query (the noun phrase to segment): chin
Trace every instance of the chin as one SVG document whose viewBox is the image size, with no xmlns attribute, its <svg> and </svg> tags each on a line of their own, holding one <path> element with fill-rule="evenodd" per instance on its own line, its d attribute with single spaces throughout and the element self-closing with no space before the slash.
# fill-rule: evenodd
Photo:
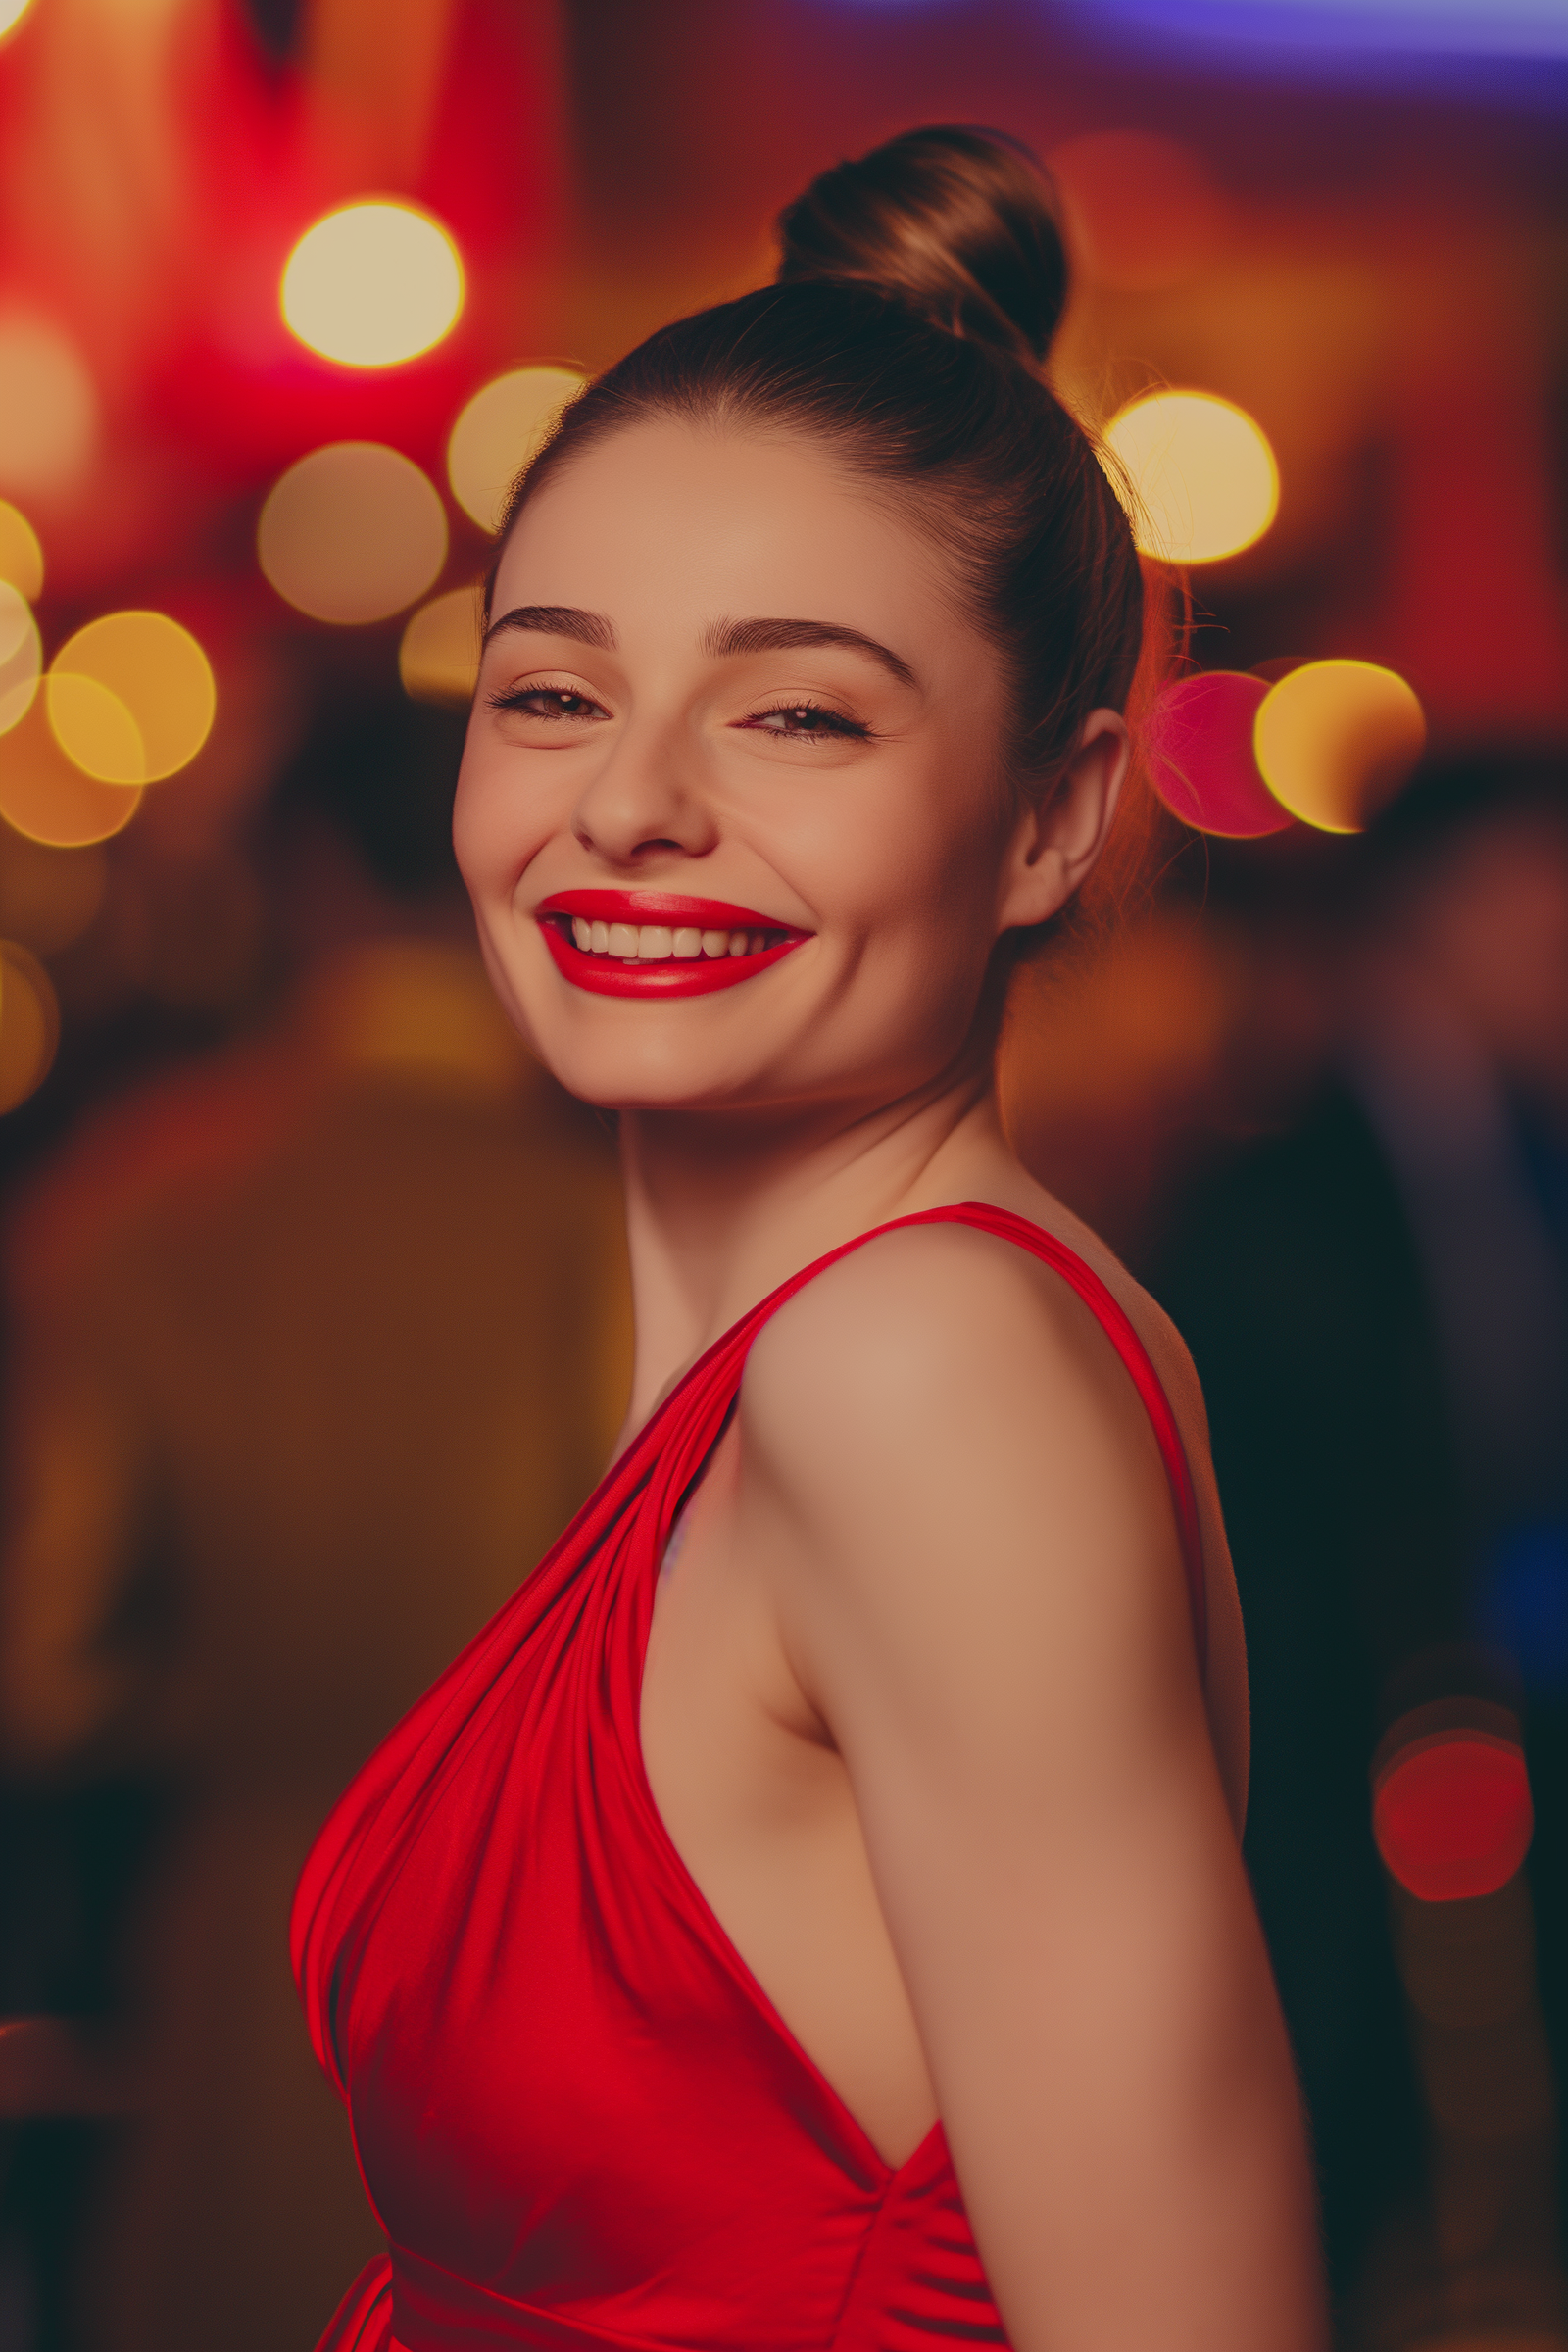
<svg viewBox="0 0 1568 2352">
<path fill-rule="evenodd" d="M 531 939 L 511 956 L 486 946 L 486 958 L 501 1001 L 532 1052 L 567 1093 L 595 1108 L 750 1117 L 806 1112 L 831 1104 L 867 1106 L 897 1101 L 928 1084 L 962 1050 L 963 1036 L 951 1022 L 951 1004 L 924 998 L 907 971 L 852 1010 L 834 989 L 789 987 L 785 969 L 749 976 L 745 985 L 693 996 L 633 998 L 578 988 Z"/>
<path fill-rule="evenodd" d="M 756 1030 L 733 1052 L 714 1051 L 714 1043 L 674 1035 L 676 1024 L 664 1015 L 659 1035 L 587 1038 L 566 1034 L 555 1023 L 526 1031 L 531 1046 L 566 1092 L 595 1107 L 612 1111 L 676 1114 L 755 1126 L 810 1119 L 812 1113 L 834 1111 L 854 1116 L 916 1093 L 941 1073 L 933 1064 L 928 1041 L 884 1041 L 883 1050 L 829 1056 L 821 1039 L 778 1039 L 773 1052 Z"/>
<path fill-rule="evenodd" d="M 529 1048 L 565 1091 L 584 1102 L 606 1109 L 721 1110 L 767 1100 L 773 1091 L 766 1048 L 755 1033 L 723 1039 L 696 1032 L 679 1004 L 616 1004 L 612 1000 L 560 1001 L 547 980 L 540 989 L 502 986 L 502 1002 Z"/>
<path fill-rule="evenodd" d="M 781 1084 L 780 1064 L 794 1059 L 789 1033 L 800 1031 L 803 1008 L 756 1004 L 756 983 L 714 993 L 646 999 L 600 993 L 573 985 L 530 941 L 524 955 L 507 954 L 485 940 L 485 959 L 502 1004 L 533 1054 L 568 1093 L 587 1103 L 607 1109 L 714 1111 L 760 1108 L 797 1090 Z"/>
<path fill-rule="evenodd" d="M 758 1066 L 755 1054 L 741 1063 L 683 1049 L 673 1040 L 602 1040 L 592 1044 L 534 1033 L 535 1048 L 559 1083 L 578 1100 L 605 1109 L 724 1114 L 760 1110 L 787 1100 L 800 1100 L 801 1089 L 781 1084 L 778 1072 Z"/>
</svg>

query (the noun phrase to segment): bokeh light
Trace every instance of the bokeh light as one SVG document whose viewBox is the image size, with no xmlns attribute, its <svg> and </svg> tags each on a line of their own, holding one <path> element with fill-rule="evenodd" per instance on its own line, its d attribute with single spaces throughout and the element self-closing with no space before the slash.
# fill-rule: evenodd
<svg viewBox="0 0 1568 2352">
<path fill-rule="evenodd" d="M 314 989 L 305 1014 L 312 1034 L 333 1062 L 388 1072 L 440 1071 L 447 1081 L 473 1082 L 486 1091 L 514 1088 L 522 1062 L 518 1039 L 488 991 L 475 988 L 468 955 L 440 943 L 406 937 L 362 943 L 341 953 Z"/>
<path fill-rule="evenodd" d="M 88 777 L 120 788 L 145 782 L 146 755 L 141 734 L 129 710 L 114 692 L 93 678 L 67 671 L 51 674 L 46 685 L 46 707 L 50 725 L 61 749 Z"/>
<path fill-rule="evenodd" d="M 28 519 L 14 506 L 0 499 L 0 580 L 11 584 L 30 604 L 36 604 L 42 592 L 44 569 L 42 547 Z"/>
<path fill-rule="evenodd" d="M 60 496 L 75 488 L 92 464 L 99 438 L 99 404 L 91 376 L 75 347 L 52 322 L 29 313 L 13 312 L 0 317 L 0 487 L 26 495 Z"/>
<path fill-rule="evenodd" d="M 418 608 L 406 625 L 400 646 L 399 668 L 404 688 L 412 699 L 452 707 L 466 707 L 471 700 L 478 672 L 481 629 L 481 589 L 474 585 L 449 592 Z"/>
<path fill-rule="evenodd" d="M 0 738 L 0 818 L 30 841 L 51 847 L 73 848 L 104 841 L 121 831 L 134 816 L 142 795 L 139 787 L 105 784 L 88 777 L 61 749 L 46 717 L 44 698 L 38 697 L 20 724 Z"/>
<path fill-rule="evenodd" d="M 211 665 L 197 639 L 169 616 L 153 611 L 125 611 L 105 615 L 81 628 L 56 655 L 45 686 L 50 723 L 63 750 L 89 777 L 118 786 L 139 785 L 171 776 L 192 760 L 210 734 L 216 710 L 216 686 Z"/>
<path fill-rule="evenodd" d="M 582 390 L 586 378 L 578 371 L 552 365 L 516 368 L 487 384 L 464 407 L 450 437 L 447 456 L 449 482 L 457 502 L 486 533 L 498 529 L 512 483 L 551 431 L 564 407 Z"/>
<path fill-rule="evenodd" d="M 1208 671 L 1175 681 L 1161 692 L 1147 729 L 1147 751 L 1151 779 L 1159 798 L 1182 821 L 1201 831 L 1231 838 L 1254 838 L 1278 831 L 1291 821 L 1290 814 L 1268 790 L 1257 767 L 1252 741 L 1257 710 L 1269 688 L 1262 679 L 1238 672 Z"/>
<path fill-rule="evenodd" d="M 1389 669 L 1360 661 L 1333 660 L 1303 663 L 1271 686 L 1259 707 L 1254 726 L 1254 748 L 1260 771 L 1271 792 L 1290 812 L 1322 831 L 1358 832 L 1395 797 L 1413 771 L 1425 744 L 1426 724 L 1420 702 L 1406 681 Z"/>
<path fill-rule="evenodd" d="M 383 619 L 416 602 L 432 586 L 445 562 L 448 545 L 446 514 L 439 495 L 425 474 L 401 453 L 378 443 L 345 441 L 313 452 L 282 474 L 264 504 L 258 525 L 258 555 L 265 575 L 284 600 L 313 617 L 339 624 L 362 624 Z"/>
<path fill-rule="evenodd" d="M 41 644 L 36 624 L 25 597 L 8 581 L 0 577 L 0 734 L 4 734 L 21 721 L 34 699 L 41 667 Z"/>
<path fill-rule="evenodd" d="M 1260 427 L 1239 407 L 1214 395 L 1190 389 L 1148 393 L 1120 410 L 1105 429 L 1104 442 L 1124 471 L 1133 496 L 1132 522 L 1140 552 L 1159 560 L 1185 565 L 1220 561 L 1257 542 L 1273 523 L 1279 501 L 1279 476 L 1272 450 Z"/>
<path fill-rule="evenodd" d="M 91 925 L 103 904 L 108 882 L 108 861 L 101 848 L 55 849 L 27 840 L 8 826 L 0 825 L 0 936 L 18 940 L 40 956 L 54 955 L 81 936 Z"/>
<path fill-rule="evenodd" d="M 12 31 L 25 14 L 30 4 L 30 0 L 0 0 L 0 41 Z"/>
<path fill-rule="evenodd" d="M 464 307 L 464 274 L 456 246 L 441 224 L 406 204 L 365 201 L 334 211 L 316 223 L 297 243 L 283 272 L 280 297 L 284 319 L 294 334 L 312 350 L 347 366 L 373 368 L 400 364 L 431 348 L 449 332 Z"/>
<path fill-rule="evenodd" d="M 1438 1902 L 1472 1898 L 1496 1892 L 1521 1867 L 1532 1839 L 1534 1816 L 1526 1760 L 1520 1744 L 1478 1729 L 1441 1731 L 1411 1740 L 1390 1759 L 1377 1778 L 1373 1807 L 1374 1834 L 1382 1859 L 1396 1881 L 1420 1900 Z"/>
<path fill-rule="evenodd" d="M 60 1026 L 58 1001 L 49 977 L 35 956 L 18 943 L 0 940 L 0 1113 L 14 1108 L 35 1092 L 52 1065 L 58 1046 Z"/>
</svg>

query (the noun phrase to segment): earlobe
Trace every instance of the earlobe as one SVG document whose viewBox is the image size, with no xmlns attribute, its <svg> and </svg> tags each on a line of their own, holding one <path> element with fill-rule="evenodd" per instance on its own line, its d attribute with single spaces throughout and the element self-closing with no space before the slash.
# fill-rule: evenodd
<svg viewBox="0 0 1568 2352">
<path fill-rule="evenodd" d="M 1010 848 L 1005 872 L 1000 930 L 1027 928 L 1050 919 L 1077 892 L 1100 857 L 1113 821 L 1130 758 L 1130 739 L 1124 718 L 1112 710 L 1096 710 L 1087 720 L 1072 759 L 1045 796 L 1021 814 Z"/>
</svg>

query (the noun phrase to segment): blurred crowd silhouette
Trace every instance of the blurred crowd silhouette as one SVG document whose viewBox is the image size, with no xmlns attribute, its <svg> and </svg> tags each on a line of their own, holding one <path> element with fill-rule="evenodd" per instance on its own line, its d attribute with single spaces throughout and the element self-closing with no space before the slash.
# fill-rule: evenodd
<svg viewBox="0 0 1568 2352">
<path fill-rule="evenodd" d="M 1450 1981 L 1439 2024 L 1476 2031 L 1536 2016 L 1537 1986 L 1559 2068 L 1568 2027 L 1564 1720 L 1568 1666 L 1568 772 L 1554 761 L 1502 754 L 1428 774 L 1330 876 L 1280 876 L 1250 916 L 1262 965 L 1287 957 L 1286 999 L 1316 998 L 1318 1053 L 1298 1063 L 1295 1102 L 1182 1187 L 1151 1260 L 1150 1278 L 1192 1345 L 1203 1381 L 1249 1635 L 1255 1744 L 1248 1850 L 1312 2112 L 1330 2244 L 1343 2293 L 1359 2284 L 1368 2341 L 1397 2344 L 1470 2331 L 1560 2333 L 1568 2317 L 1558 2252 L 1552 2074 L 1538 2018 L 1528 2096 L 1477 2040 L 1468 2102 L 1438 2082 L 1416 1981 L 1471 1905 L 1422 1903 L 1386 1885 L 1371 1837 L 1367 1772 L 1381 1736 L 1412 1706 L 1466 1698 L 1523 1713 L 1537 1826 L 1528 1886 L 1514 1889 L 1514 1972 L 1499 1994 L 1481 1940 Z M 1494 2179 L 1457 2183 L 1455 2147 L 1489 2146 Z"/>
</svg>

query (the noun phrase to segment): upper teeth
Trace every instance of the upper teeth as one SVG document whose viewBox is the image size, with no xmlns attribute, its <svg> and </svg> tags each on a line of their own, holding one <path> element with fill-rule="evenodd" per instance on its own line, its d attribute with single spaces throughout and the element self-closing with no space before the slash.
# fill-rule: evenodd
<svg viewBox="0 0 1568 2352">
<path fill-rule="evenodd" d="M 700 930 L 694 927 L 613 924 L 573 916 L 570 922 L 576 947 L 585 954 L 606 955 L 625 960 L 694 959 L 704 956 L 714 958 L 761 953 L 766 945 L 785 936 L 782 931 Z"/>
</svg>

